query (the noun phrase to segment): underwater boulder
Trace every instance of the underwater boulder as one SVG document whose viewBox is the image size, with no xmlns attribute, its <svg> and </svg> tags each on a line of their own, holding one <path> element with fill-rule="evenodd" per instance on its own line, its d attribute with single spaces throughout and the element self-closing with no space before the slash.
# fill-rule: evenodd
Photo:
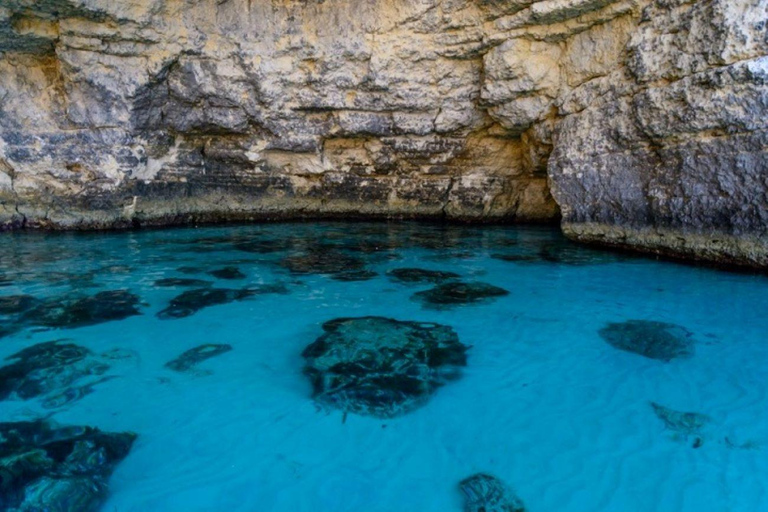
<svg viewBox="0 0 768 512">
<path fill-rule="evenodd" d="M 672 432 L 675 440 L 687 441 L 692 437 L 692 447 L 697 448 L 703 444 L 703 430 L 711 421 L 710 417 L 704 414 L 692 412 L 682 412 L 666 407 L 652 401 L 650 404 L 657 418 L 662 421 L 666 429 Z"/>
<path fill-rule="evenodd" d="M 141 314 L 139 309 L 140 297 L 126 290 L 114 290 L 101 292 L 88 297 L 69 296 L 49 299 L 30 309 L 21 316 L 21 323 L 54 328 L 74 328 L 88 326 L 106 322 L 121 320 Z"/>
<path fill-rule="evenodd" d="M 215 277 L 219 279 L 230 280 L 237 280 L 246 278 L 247 276 L 236 267 L 229 266 L 219 269 L 213 270 L 208 272 L 208 274 Z"/>
<path fill-rule="evenodd" d="M 154 287 L 202 287 L 211 286 L 212 282 L 199 279 L 189 278 L 163 278 L 165 279 L 160 279 L 154 282 Z"/>
<path fill-rule="evenodd" d="M 378 272 L 367 270 L 356 270 L 350 271 L 337 273 L 332 275 L 331 278 L 338 281 L 347 282 L 367 281 L 374 278 L 374 277 L 378 276 Z"/>
<path fill-rule="evenodd" d="M 286 251 L 292 248 L 293 242 L 289 239 L 258 239 L 254 240 L 245 240 L 234 244 L 233 248 L 238 251 L 258 254 L 268 254 L 278 252 Z"/>
<path fill-rule="evenodd" d="M 183 318 L 191 315 L 205 308 L 229 303 L 247 298 L 253 296 L 254 292 L 248 289 L 201 288 L 184 292 L 171 300 L 169 306 L 156 315 L 161 319 L 170 319 Z"/>
<path fill-rule="evenodd" d="M 465 498 L 464 512 L 526 512 L 522 501 L 499 479 L 491 475 L 480 473 L 464 479 L 459 483 L 459 487 Z"/>
<path fill-rule="evenodd" d="M 362 270 L 365 268 L 365 262 L 361 259 L 344 253 L 327 246 L 317 246 L 298 255 L 293 255 L 282 259 L 279 264 L 294 274 L 302 275 L 309 274 L 325 274 L 330 275 Z"/>
<path fill-rule="evenodd" d="M 178 372 L 186 372 L 192 369 L 200 363 L 206 360 L 228 352 L 232 350 L 232 346 L 227 344 L 204 344 L 188 350 L 175 359 L 166 363 L 165 367 Z"/>
<path fill-rule="evenodd" d="M 191 266 L 184 266 L 176 268 L 176 271 L 183 274 L 197 274 L 202 273 L 205 271 L 203 268 Z"/>
<path fill-rule="evenodd" d="M 28 310 L 39 303 L 40 301 L 34 297 L 29 295 L 14 295 L 10 296 L 0 297 L 0 315 L 9 315 L 18 314 Z"/>
<path fill-rule="evenodd" d="M 438 308 L 450 307 L 458 305 L 476 303 L 507 295 L 510 293 L 505 289 L 481 282 L 450 282 L 438 285 L 428 290 L 415 293 L 412 298 L 427 306 Z"/>
<path fill-rule="evenodd" d="M 609 323 L 599 331 L 600 336 L 609 344 L 615 348 L 650 358 L 668 362 L 676 358 L 683 358 L 692 356 L 694 352 L 694 344 L 691 333 L 683 327 L 673 324 L 655 321 L 639 320 L 630 320 L 619 323 Z"/>
<path fill-rule="evenodd" d="M 0 507 L 2 511 L 25 511 L 76 512 L 97 510 L 106 497 L 108 489 L 108 480 L 114 469 L 128 454 L 137 436 L 133 432 L 113 433 L 103 432 L 96 428 L 75 426 L 61 427 L 47 421 L 0 422 Z"/>
<path fill-rule="evenodd" d="M 102 375 L 109 369 L 109 365 L 103 362 L 88 349 L 71 343 L 63 343 L 59 341 L 52 341 L 37 344 L 26 348 L 6 358 L 14 362 L 0 368 L 0 400 L 15 396 L 23 400 L 27 400 L 51 393 L 66 393 L 71 385 L 82 378 Z M 46 407 L 51 408 L 71 402 L 87 394 L 88 389 L 82 389 L 77 396 L 73 395 L 66 400 L 53 401 Z"/>
<path fill-rule="evenodd" d="M 425 403 L 435 391 L 447 381 L 460 376 L 460 368 L 466 366 L 466 352 L 469 348 L 462 344 L 451 327 L 434 323 L 400 321 L 388 318 L 371 316 L 367 317 L 334 319 L 323 324 L 324 334 L 306 348 L 302 354 L 306 361 L 304 372 L 312 382 L 314 399 L 320 404 L 355 413 L 385 418 L 397 416 L 411 411 Z"/>
<path fill-rule="evenodd" d="M 392 280 L 403 283 L 427 283 L 438 284 L 448 280 L 460 278 L 460 275 L 452 272 L 431 270 L 418 268 L 399 268 L 388 271 L 387 274 Z"/>
</svg>

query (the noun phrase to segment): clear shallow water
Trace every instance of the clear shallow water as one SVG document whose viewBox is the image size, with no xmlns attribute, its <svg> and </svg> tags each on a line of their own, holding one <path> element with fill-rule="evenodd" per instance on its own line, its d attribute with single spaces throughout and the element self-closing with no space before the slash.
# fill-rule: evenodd
<svg viewBox="0 0 768 512">
<path fill-rule="evenodd" d="M 134 431 L 140 437 L 110 478 L 110 494 L 102 510 L 442 511 L 463 509 L 457 482 L 477 472 L 493 474 L 511 487 L 531 511 L 768 511 L 768 370 L 768 278 L 595 252 L 565 242 L 554 229 L 508 227 L 446 227 L 412 224 L 339 224 L 329 223 L 223 227 L 101 234 L 5 234 L 0 252 L 0 297 L 22 294 L 43 298 L 126 289 L 141 297 L 141 315 L 79 328 L 53 329 L 14 324 L 11 316 L 1 317 L 10 332 L 0 339 L 0 358 L 37 343 L 65 338 L 100 355 L 121 349 L 105 374 L 78 379 L 76 386 L 95 382 L 90 393 L 56 407 L 48 395 L 26 400 L 13 396 L 0 402 L 1 421 L 22 421 L 48 416 L 60 424 L 91 425 L 110 432 Z M 425 405 L 400 417 L 384 419 L 317 407 L 301 354 L 322 332 L 321 324 L 335 318 L 370 315 L 450 325 L 469 349 L 463 376 L 440 387 Z M 410 297 L 434 285 L 397 283 L 385 274 L 389 270 L 408 267 L 448 271 L 509 290 L 509 295 L 451 308 L 431 309 Z M 688 329 L 694 355 L 665 362 L 614 348 L 599 333 L 609 323 L 631 320 L 668 322 Z M 268 293 L 202 309 L 184 318 L 159 319 L 157 314 L 187 288 L 156 288 L 155 281 L 170 277 L 203 279 L 228 290 L 282 282 L 289 293 Z M 309 253 L 358 258 L 377 276 L 361 281 L 338 280 L 339 275 L 289 272 L 284 259 Z M 707 415 L 709 420 L 694 436 L 675 433 L 655 414 L 650 402 Z M 205 343 L 230 344 L 232 350 L 202 362 L 189 372 L 177 372 L 163 366 L 187 350 Z M 247 277 L 237 280 L 220 280 L 206 273 L 232 265 Z"/>
</svg>

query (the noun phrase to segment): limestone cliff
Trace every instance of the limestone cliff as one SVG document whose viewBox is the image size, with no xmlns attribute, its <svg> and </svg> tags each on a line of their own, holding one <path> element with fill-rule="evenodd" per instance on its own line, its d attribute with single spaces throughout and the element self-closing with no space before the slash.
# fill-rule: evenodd
<svg viewBox="0 0 768 512">
<path fill-rule="evenodd" d="M 103 227 L 190 221 L 328 215 L 434 217 L 464 219 L 554 220 L 562 213 L 564 230 L 575 238 L 763 265 L 768 263 L 768 185 L 765 128 L 768 110 L 768 0 L 134 0 L 0 0 L 0 223 L 6 226 Z"/>
</svg>

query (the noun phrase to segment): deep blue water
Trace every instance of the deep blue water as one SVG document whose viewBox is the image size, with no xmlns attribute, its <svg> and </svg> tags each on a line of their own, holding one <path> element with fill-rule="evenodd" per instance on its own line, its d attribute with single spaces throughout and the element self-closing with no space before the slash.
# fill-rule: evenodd
<svg viewBox="0 0 768 512">
<path fill-rule="evenodd" d="M 0 359 L 53 339 L 82 348 L 83 357 L 40 363 L 21 376 L 6 369 L 20 359 L 2 361 L 0 420 L 7 423 L 45 419 L 53 425 L 93 426 L 107 432 L 134 432 L 138 435 L 128 455 L 114 467 L 102 511 L 460 511 L 464 505 L 458 482 L 478 472 L 494 475 L 522 500 L 529 512 L 570 511 L 679 512 L 768 510 L 768 278 L 584 249 L 565 240 L 555 229 L 526 227 L 452 227 L 416 224 L 322 223 L 193 228 L 96 234 L 4 234 L 0 256 Z M 302 351 L 324 333 L 322 325 L 332 319 L 367 316 L 449 326 L 467 348 L 465 365 L 416 406 L 395 417 L 379 417 L 314 398 Z M 403 283 L 387 272 L 405 267 L 457 273 L 443 283 L 486 283 L 509 293 L 466 304 L 433 304 L 423 299 L 436 283 Z M 212 357 L 198 362 L 176 359 L 187 350 L 206 344 L 224 347 Z M 217 290 L 219 304 L 202 307 L 211 294 L 170 302 L 189 290 Z M 171 278 L 205 281 L 166 283 Z"/>
</svg>

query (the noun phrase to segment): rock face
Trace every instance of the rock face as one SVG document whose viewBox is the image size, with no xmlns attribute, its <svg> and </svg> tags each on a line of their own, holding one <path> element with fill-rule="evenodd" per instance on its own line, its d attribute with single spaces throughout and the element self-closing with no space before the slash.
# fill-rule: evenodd
<svg viewBox="0 0 768 512">
<path fill-rule="evenodd" d="M 755 265 L 768 264 L 766 123 L 768 79 L 767 0 L 386 0 L 358 1 L 240 0 L 210 1 L 6 0 L 0 10 L 0 224 L 9 227 L 111 227 L 191 221 L 307 216 L 398 216 L 476 219 L 554 220 L 562 213 L 564 232 L 576 239 Z"/>
<path fill-rule="evenodd" d="M 768 170 L 768 25 L 768 0 L 714 0 L 693 2 L 686 0 L 657 0 L 645 7 L 632 30 L 627 32 L 620 66 L 565 95 L 562 100 L 561 113 L 566 117 L 560 122 L 549 169 L 553 193 L 562 209 L 564 231 L 573 238 L 678 255 L 765 266 L 768 262 L 768 182 L 765 175 Z"/>
</svg>

